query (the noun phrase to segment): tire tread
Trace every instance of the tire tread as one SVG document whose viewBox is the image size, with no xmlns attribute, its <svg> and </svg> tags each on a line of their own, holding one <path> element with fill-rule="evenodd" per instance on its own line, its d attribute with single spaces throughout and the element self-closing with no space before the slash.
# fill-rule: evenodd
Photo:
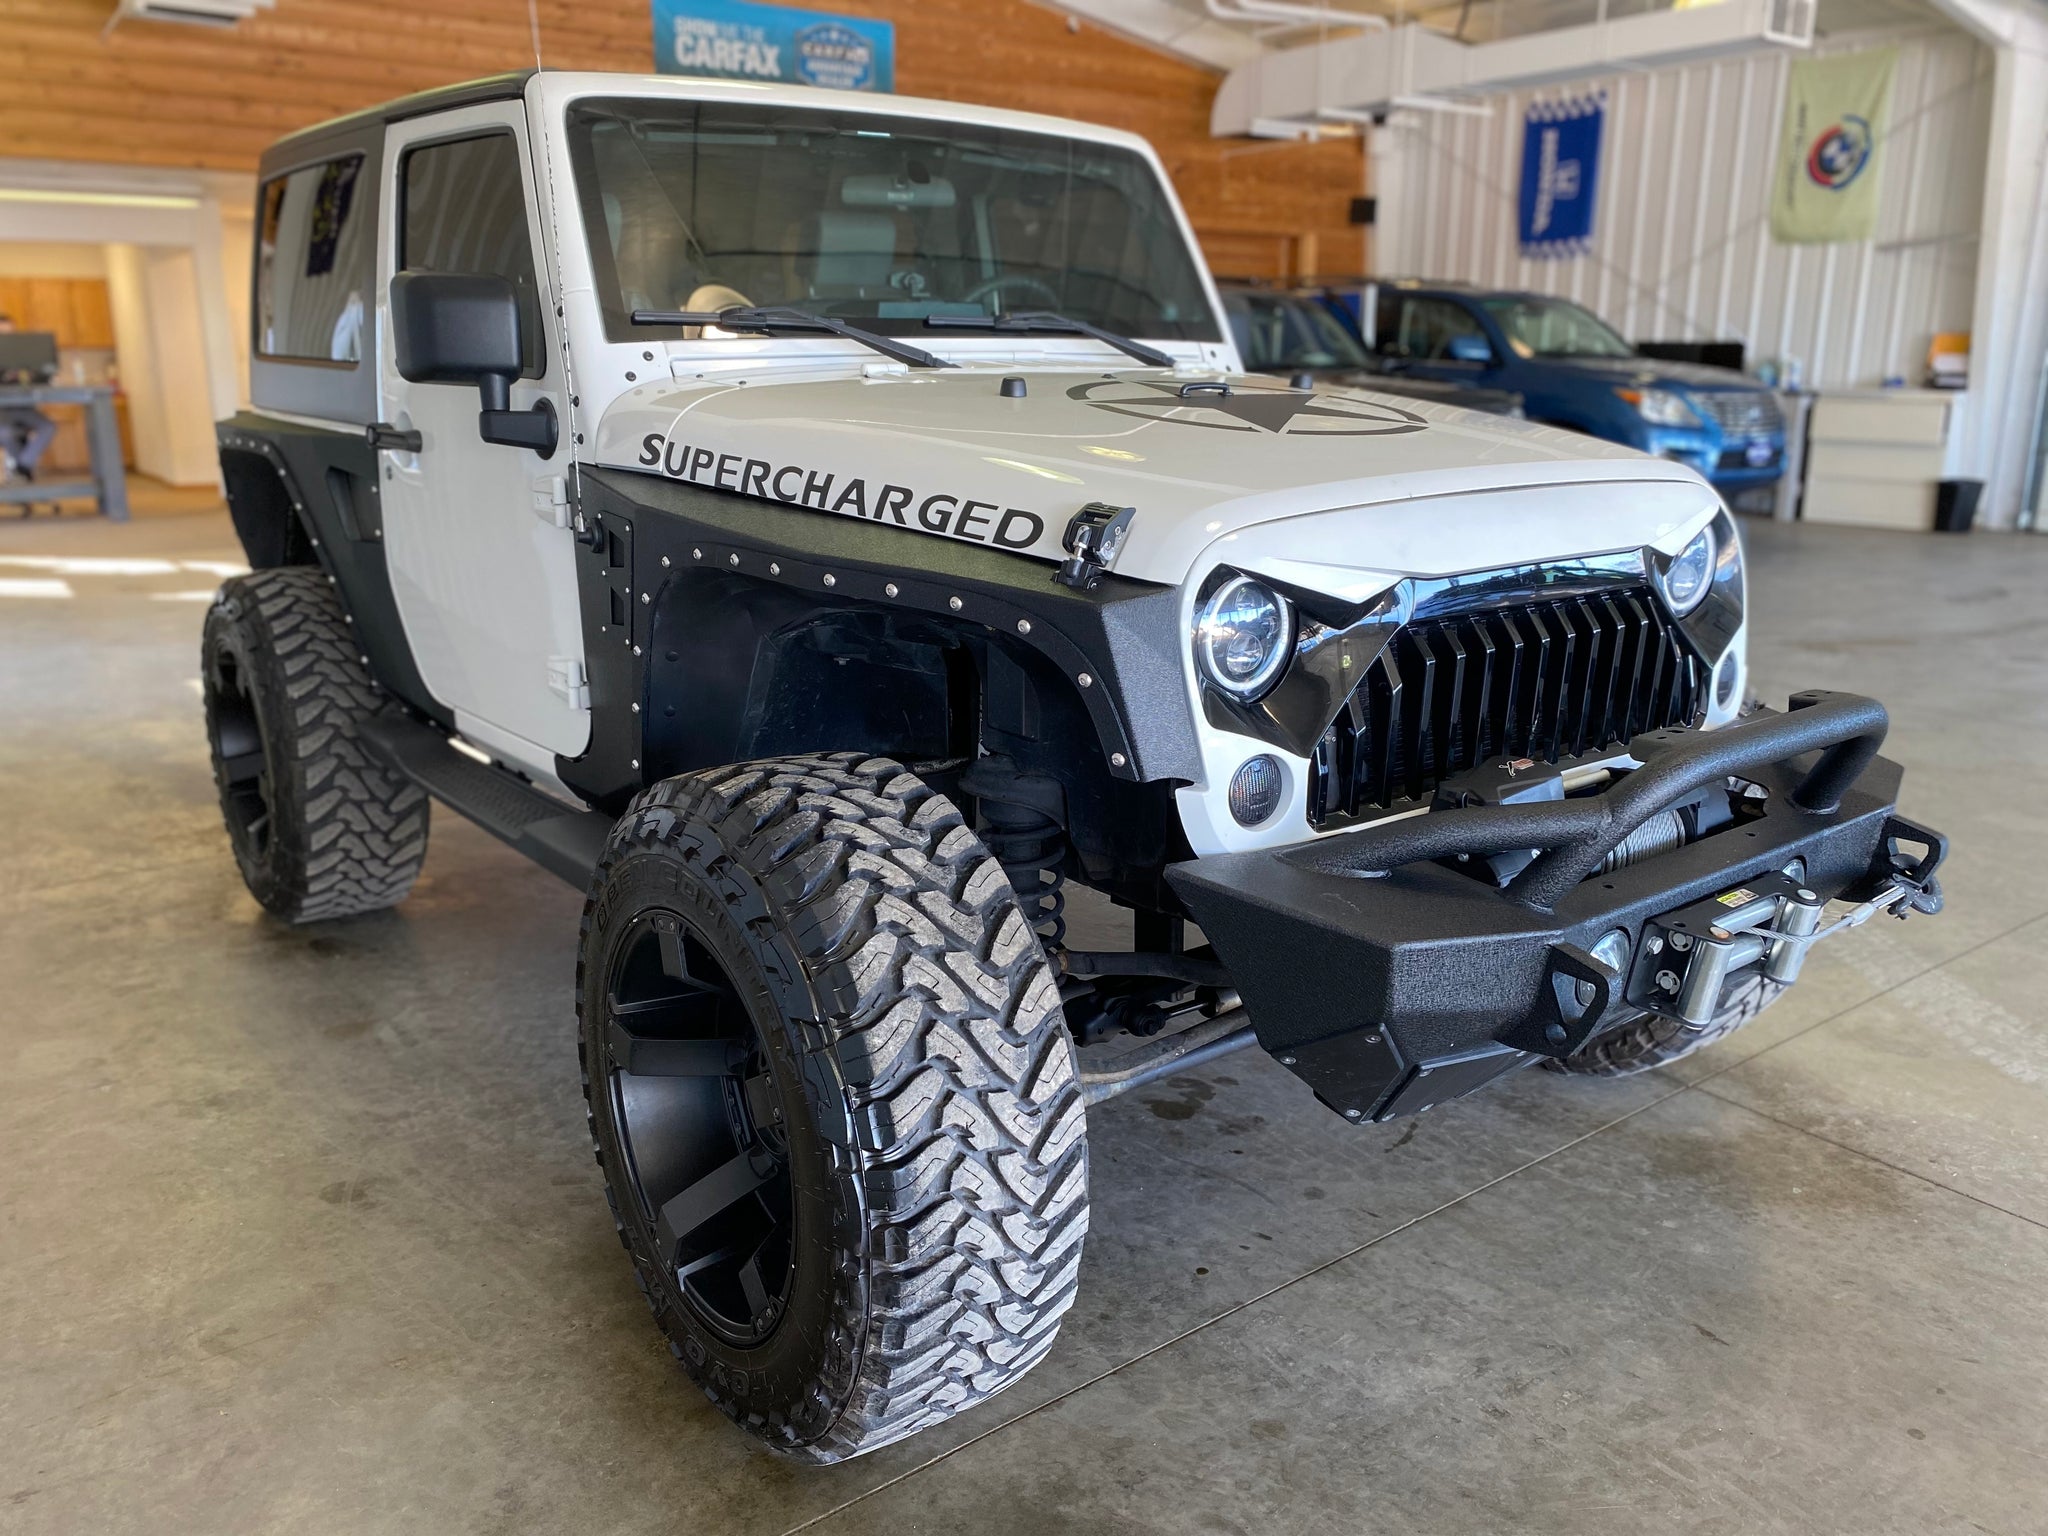
<svg viewBox="0 0 2048 1536">
<path fill-rule="evenodd" d="M 1784 985 L 1757 975 L 1743 981 L 1711 1021 L 1700 1026 L 1649 1013 L 1592 1039 L 1569 1057 L 1544 1061 L 1546 1068 L 1574 1075 L 1618 1077 L 1649 1071 L 1685 1058 L 1726 1037 L 1756 1017 L 1785 990 Z"/>
<path fill-rule="evenodd" d="M 641 794 L 615 828 L 585 913 L 585 953 L 597 897 L 612 863 L 701 819 L 761 886 L 784 929 L 826 1014 L 802 1031 L 817 1079 L 837 1085 L 853 1131 L 846 1172 L 859 1196 L 859 1251 L 843 1253 L 838 1379 L 822 1381 L 813 1425 L 748 1425 L 795 1459 L 828 1464 L 878 1448 L 942 1421 L 1008 1387 L 1044 1357 L 1072 1300 L 1088 1221 L 1083 1110 L 1075 1061 L 1049 967 L 1001 869 L 949 800 L 893 760 L 837 752 L 715 769 L 662 781 Z M 698 1374 L 711 1399 L 744 1423 L 739 1405 Z M 679 1344 L 663 1307 L 655 1313 Z"/>
<path fill-rule="evenodd" d="M 289 839 L 262 871 L 243 870 L 254 894 L 270 910 L 296 925 L 342 918 L 390 907 L 408 895 L 423 862 L 428 838 L 429 802 L 424 790 L 384 768 L 356 738 L 361 723 L 396 707 L 364 666 L 345 611 L 324 573 L 314 567 L 290 566 L 258 570 L 226 581 L 209 616 L 208 690 L 214 686 L 211 665 L 215 627 L 234 631 L 269 710 L 266 750 L 279 754 L 269 770 L 287 777 L 272 797 L 272 837 Z M 215 769 L 225 808 L 226 783 L 216 750 Z"/>
</svg>

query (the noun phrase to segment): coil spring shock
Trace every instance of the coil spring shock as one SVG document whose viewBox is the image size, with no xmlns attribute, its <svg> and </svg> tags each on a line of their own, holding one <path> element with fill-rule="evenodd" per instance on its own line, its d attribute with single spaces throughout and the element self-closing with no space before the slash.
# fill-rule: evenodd
<svg viewBox="0 0 2048 1536">
<path fill-rule="evenodd" d="M 1068 838 L 1059 822 L 1044 811 L 1016 802 L 982 799 L 983 839 L 1003 868 L 1019 900 L 1026 919 L 1049 949 L 1063 944 L 1066 929 L 1064 918 L 1064 874 L 1061 869 Z"/>
</svg>

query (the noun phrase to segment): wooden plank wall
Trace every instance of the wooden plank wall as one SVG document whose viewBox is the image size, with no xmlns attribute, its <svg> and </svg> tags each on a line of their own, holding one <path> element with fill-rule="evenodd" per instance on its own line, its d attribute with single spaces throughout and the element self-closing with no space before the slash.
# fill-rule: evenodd
<svg viewBox="0 0 2048 1536">
<path fill-rule="evenodd" d="M 288 131 L 401 94 L 533 62 L 525 0 L 287 0 L 231 31 L 131 21 L 101 37 L 114 0 L 0 0 L 0 154 L 25 157 L 248 171 L 267 142 Z M 1346 270 L 1360 263 L 1359 231 L 1347 225 L 1348 200 L 1363 189 L 1362 155 L 1355 139 L 1300 146 L 1211 140 L 1206 127 L 1216 75 L 1088 25 L 1072 30 L 1065 14 L 1027 0 L 839 0 L 820 7 L 876 16 L 896 23 L 899 91 L 1083 118 L 1137 131 L 1158 147 L 1220 273 L 1280 276 L 1304 266 Z M 550 68 L 645 71 L 653 58 L 648 0 L 539 0 L 542 48 Z"/>
</svg>

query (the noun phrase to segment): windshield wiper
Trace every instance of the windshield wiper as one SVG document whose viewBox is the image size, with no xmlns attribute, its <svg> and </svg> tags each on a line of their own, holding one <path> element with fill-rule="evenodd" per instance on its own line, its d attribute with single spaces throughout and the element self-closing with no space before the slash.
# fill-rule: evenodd
<svg viewBox="0 0 2048 1536">
<path fill-rule="evenodd" d="M 1140 361 L 1156 367 L 1173 367 L 1175 359 L 1161 351 L 1093 324 L 1047 311 L 1027 311 L 994 316 L 928 315 L 924 322 L 927 327 L 1079 335 L 1098 340 Z"/>
<path fill-rule="evenodd" d="M 716 311 L 635 310 L 630 317 L 635 326 L 712 325 L 735 332 L 813 332 L 841 336 L 858 342 L 897 361 L 920 368 L 950 368 L 958 365 L 907 343 L 899 342 L 830 317 L 788 307 L 735 306 Z"/>
</svg>

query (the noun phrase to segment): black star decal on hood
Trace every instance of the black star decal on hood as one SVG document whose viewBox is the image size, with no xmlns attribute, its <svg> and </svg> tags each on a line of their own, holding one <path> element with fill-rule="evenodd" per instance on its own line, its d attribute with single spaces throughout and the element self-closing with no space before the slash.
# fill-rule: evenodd
<svg viewBox="0 0 2048 1536">
<path fill-rule="evenodd" d="M 1248 387 L 1196 387 L 1146 380 L 1103 379 L 1076 386 L 1068 391 L 1070 398 L 1115 413 L 1163 423 L 1277 435 L 1379 435 L 1421 431 L 1426 424 L 1422 416 L 1382 403 L 1284 388 Z"/>
</svg>

